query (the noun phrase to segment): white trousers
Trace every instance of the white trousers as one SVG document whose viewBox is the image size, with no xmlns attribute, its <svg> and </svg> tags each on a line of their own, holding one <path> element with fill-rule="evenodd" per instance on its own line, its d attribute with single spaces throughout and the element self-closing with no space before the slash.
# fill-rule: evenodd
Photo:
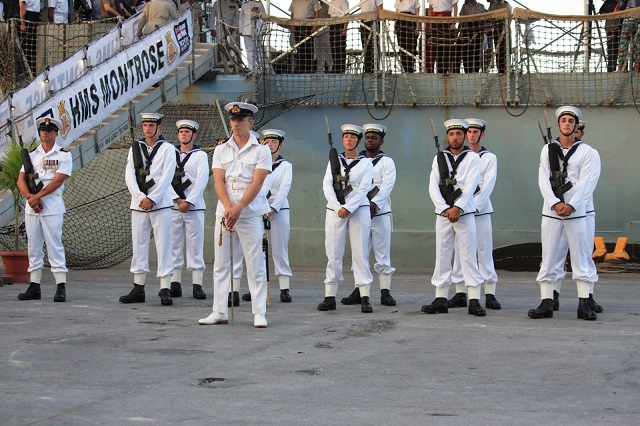
<svg viewBox="0 0 640 426">
<path fill-rule="evenodd" d="M 149 212 L 141 212 L 133 210 L 131 218 L 132 224 L 132 233 L 133 253 L 130 270 L 133 274 L 145 273 L 149 273 L 149 247 L 152 229 L 154 237 L 157 256 L 157 277 L 165 277 L 172 274 L 173 270 L 173 266 L 171 236 L 171 209 L 168 208 Z"/>
<path fill-rule="evenodd" d="M 250 71 L 254 69 L 257 61 L 258 67 L 267 65 L 262 63 L 264 60 L 262 53 L 262 47 L 260 46 L 256 49 L 254 41 L 253 36 L 243 36 L 243 40 L 246 53 L 247 57 L 247 67 Z M 257 57 L 255 56 L 257 52 Z"/>
<path fill-rule="evenodd" d="M 230 290 L 232 277 L 236 262 L 235 258 L 237 250 L 235 246 L 239 244 L 247 265 L 247 277 L 249 289 L 251 294 L 252 314 L 266 314 L 266 274 L 262 244 L 264 226 L 262 216 L 258 216 L 247 218 L 239 218 L 234 227 L 234 232 L 222 231 L 222 246 L 217 244 L 221 227 L 221 216 L 217 216 L 215 229 L 216 243 L 214 247 L 215 258 L 214 263 L 214 291 L 213 312 L 227 313 L 228 294 Z M 230 233 L 233 240 L 234 260 L 234 268 L 230 268 L 231 261 L 230 246 Z"/>
<path fill-rule="evenodd" d="M 436 221 L 436 260 L 435 267 L 431 282 L 435 287 L 448 287 L 451 283 L 451 278 L 453 257 L 455 246 L 457 240 L 459 251 L 463 279 L 467 287 L 476 287 L 481 285 L 484 281 L 478 269 L 477 252 L 476 223 L 474 215 L 470 214 L 460 217 L 458 222 L 452 223 L 444 216 L 437 216 Z"/>
<path fill-rule="evenodd" d="M 559 255 L 553 267 L 558 273 L 555 280 L 557 283 L 566 277 L 565 267 L 567 255 L 569 251 L 569 244 L 563 228 L 562 237 L 560 240 L 558 249 L 559 253 L 564 253 L 564 257 Z M 595 212 L 588 213 L 585 218 L 586 224 L 586 234 L 589 239 L 587 242 L 589 245 L 591 253 L 593 252 L 593 248 L 592 243 L 595 236 Z M 596 282 L 598 278 L 596 274 L 592 283 L 592 284 Z M 589 256 L 592 262 L 593 262 L 592 256 Z M 593 267 L 595 268 L 595 262 Z M 558 293 L 560 290 L 558 287 Z"/>
<path fill-rule="evenodd" d="M 593 284 L 598 279 L 595 265 L 591 257 L 593 240 L 591 235 L 587 235 L 587 222 L 585 218 L 579 218 L 567 220 L 560 220 L 543 216 L 541 225 L 542 259 L 541 266 L 536 281 L 540 283 L 553 283 L 560 279 L 564 276 L 564 266 L 567 253 L 566 246 L 568 245 L 571 255 L 572 279 Z M 562 244 L 563 237 L 566 241 L 566 245 Z"/>
<path fill-rule="evenodd" d="M 289 263 L 288 250 L 288 246 L 290 235 L 290 220 L 289 209 L 283 209 L 271 216 L 271 229 L 269 233 L 271 258 L 273 259 L 274 270 L 275 276 L 292 276 L 292 272 Z"/>
<path fill-rule="evenodd" d="M 55 215 L 25 215 L 25 226 L 28 238 L 28 251 L 29 265 L 28 272 L 44 269 L 44 255 L 43 244 L 46 244 L 48 257 L 51 267 L 52 273 L 61 272 L 67 272 L 64 248 L 62 242 L 62 236 L 63 214 Z"/>
<path fill-rule="evenodd" d="M 187 270 L 200 270 L 204 271 L 206 268 L 203 255 L 204 239 L 204 226 L 205 212 L 202 210 L 183 213 L 173 209 L 171 210 L 172 222 L 172 251 L 173 265 L 174 269 L 182 269 L 185 264 L 184 259 L 185 233 L 186 238 Z"/>
<path fill-rule="evenodd" d="M 387 275 L 391 275 L 396 271 L 391 265 L 390 255 L 391 245 L 392 221 L 392 215 L 389 213 L 378 216 L 374 216 L 371 220 L 371 230 L 368 244 L 367 259 L 372 248 L 374 253 L 375 260 L 374 269 L 378 274 Z"/>
<path fill-rule="evenodd" d="M 348 232 L 352 256 L 352 267 L 356 286 L 365 285 L 370 285 L 373 280 L 367 256 L 368 250 L 368 241 L 371 230 L 371 220 L 369 208 L 365 206 L 359 208 L 344 219 L 340 218 L 336 212 L 328 209 L 326 210 L 325 231 L 325 247 L 328 260 L 326 272 L 325 284 L 338 285 L 344 281 L 342 268 L 347 234 Z"/>
<path fill-rule="evenodd" d="M 498 277 L 494 265 L 494 260 L 492 254 L 493 248 L 491 215 L 487 215 L 475 216 L 477 244 L 477 258 L 479 271 L 485 283 L 493 284 L 497 283 Z M 451 276 L 451 282 L 456 284 L 464 282 L 459 254 L 459 248 L 456 240 L 453 268 Z"/>
</svg>

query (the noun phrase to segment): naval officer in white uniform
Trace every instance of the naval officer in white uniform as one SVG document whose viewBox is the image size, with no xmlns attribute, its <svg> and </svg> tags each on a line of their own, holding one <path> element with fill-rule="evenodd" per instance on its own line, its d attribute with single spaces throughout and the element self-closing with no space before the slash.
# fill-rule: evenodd
<svg viewBox="0 0 640 426">
<path fill-rule="evenodd" d="M 43 117 L 35 120 L 41 144 L 29 154 L 35 175 L 28 178 L 34 178 L 33 184 L 43 186 L 35 193 L 31 193 L 23 165 L 20 171 L 17 184 L 21 194 L 26 199 L 25 208 L 25 227 L 27 231 L 30 284 L 26 291 L 18 295 L 19 300 L 41 299 L 41 279 L 44 262 L 43 244 L 46 244 L 48 257 L 57 287 L 54 297 L 54 302 L 66 302 L 66 275 L 67 271 L 64 247 L 62 243 L 62 233 L 63 217 L 66 210 L 62 196 L 65 181 L 72 174 L 72 159 L 71 154 L 56 144 L 56 138 L 63 125 L 59 121 L 48 117 Z"/>
</svg>

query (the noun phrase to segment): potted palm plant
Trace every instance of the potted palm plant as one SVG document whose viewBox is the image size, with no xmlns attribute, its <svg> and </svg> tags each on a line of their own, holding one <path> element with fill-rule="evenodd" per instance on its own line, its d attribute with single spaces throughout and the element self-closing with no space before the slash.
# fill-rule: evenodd
<svg viewBox="0 0 640 426">
<path fill-rule="evenodd" d="M 30 277 L 28 271 L 28 258 L 26 250 L 20 250 L 20 214 L 24 204 L 24 201 L 18 188 L 17 182 L 22 164 L 22 151 L 23 147 L 13 139 L 7 147 L 0 162 L 0 190 L 8 191 L 12 193 L 14 200 L 15 217 L 14 222 L 14 240 L 12 247 L 6 246 L 2 248 L 8 251 L 0 251 L 5 270 L 5 274 L 12 278 L 14 282 L 29 282 Z M 36 144 L 35 138 L 29 145 L 31 147 Z"/>
</svg>

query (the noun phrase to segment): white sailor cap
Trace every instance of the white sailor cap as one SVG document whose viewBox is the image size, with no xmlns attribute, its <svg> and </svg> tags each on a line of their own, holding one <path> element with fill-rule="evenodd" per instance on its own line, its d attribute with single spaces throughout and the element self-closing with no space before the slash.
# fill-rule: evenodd
<svg viewBox="0 0 640 426">
<path fill-rule="evenodd" d="M 54 131 L 58 132 L 62 127 L 62 123 L 54 118 L 48 117 L 41 117 L 36 120 L 36 125 L 38 130 L 45 130 Z"/>
<path fill-rule="evenodd" d="M 578 127 L 580 130 L 584 130 L 586 126 L 587 122 L 582 120 L 581 120 L 578 126 Z"/>
<path fill-rule="evenodd" d="M 161 124 L 164 115 L 159 113 L 141 113 L 142 120 L 143 124 L 145 122 L 150 122 L 154 123 Z"/>
<path fill-rule="evenodd" d="M 265 129 L 267 130 L 262 130 L 262 134 L 264 139 L 277 139 L 281 142 L 283 141 L 286 134 L 284 131 L 276 129 Z"/>
<path fill-rule="evenodd" d="M 373 132 L 373 133 L 377 133 L 384 137 L 387 131 L 387 127 L 383 125 L 379 124 L 370 123 L 363 125 L 363 127 L 364 133 Z"/>
<path fill-rule="evenodd" d="M 444 125 L 447 131 L 459 129 L 466 131 L 469 127 L 469 123 L 465 120 L 459 119 L 451 119 L 444 122 Z"/>
<path fill-rule="evenodd" d="M 362 127 L 352 124 L 345 124 L 341 126 L 341 130 L 343 134 L 351 134 L 355 135 L 360 139 L 363 135 L 364 131 Z"/>
<path fill-rule="evenodd" d="M 465 120 L 468 124 L 469 128 L 474 128 L 478 129 L 482 131 L 485 131 L 487 126 L 487 122 L 485 120 L 474 118 L 466 118 Z"/>
<path fill-rule="evenodd" d="M 186 129 L 190 130 L 194 133 L 198 132 L 199 127 L 198 123 L 194 121 L 190 120 L 182 119 L 184 120 L 179 120 L 176 122 L 176 126 L 178 130 L 182 129 Z"/>
<path fill-rule="evenodd" d="M 230 119 L 248 117 L 246 116 L 251 116 L 259 110 L 255 105 L 243 102 L 232 102 L 225 105 L 224 109 L 231 114 L 229 116 Z"/>
<path fill-rule="evenodd" d="M 577 124 L 578 123 L 582 120 L 582 115 L 581 111 L 577 108 L 573 106 L 562 106 L 558 108 L 555 110 L 556 118 L 559 120 L 561 116 L 565 115 L 569 115 L 573 116 L 576 120 Z"/>
</svg>

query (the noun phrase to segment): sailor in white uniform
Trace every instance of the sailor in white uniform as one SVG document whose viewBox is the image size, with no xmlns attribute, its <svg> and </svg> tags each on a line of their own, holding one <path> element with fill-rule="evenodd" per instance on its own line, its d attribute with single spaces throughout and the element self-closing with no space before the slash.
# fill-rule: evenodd
<svg viewBox="0 0 640 426">
<path fill-rule="evenodd" d="M 544 200 L 542 214 L 541 234 L 542 246 L 542 261 L 537 280 L 540 286 L 541 303 L 538 307 L 529 311 L 528 316 L 535 319 L 553 317 L 553 292 L 555 283 L 564 273 L 563 268 L 566 251 L 560 251 L 563 234 L 567 240 L 571 255 L 572 277 L 576 282 L 579 300 L 577 314 L 578 319 L 595 320 L 597 316 L 588 303 L 591 285 L 597 281 L 597 272 L 591 257 L 593 244 L 592 236 L 587 234 L 586 203 L 589 194 L 594 189 L 600 173 L 600 161 L 594 150 L 576 138 L 574 133 L 581 120 L 581 111 L 573 106 L 564 106 L 556 109 L 556 114 L 560 136 L 544 146 L 541 153 L 538 183 Z"/>
<path fill-rule="evenodd" d="M 157 275 L 160 279 L 160 297 L 162 305 L 173 305 L 170 291 L 171 275 L 173 271 L 173 262 L 171 250 L 171 208 L 173 204 L 170 188 L 176 165 L 176 149 L 161 134 L 163 115 L 158 113 L 142 113 L 142 128 L 144 136 L 138 141 L 134 141 L 128 155 L 125 173 L 125 179 L 127 187 L 132 196 L 130 206 L 131 211 L 133 252 L 130 270 L 134 275 L 134 287 L 128 295 L 120 297 L 120 303 L 145 303 L 145 293 L 144 288 L 149 267 L 148 257 L 151 231 L 153 232 L 157 256 Z"/>
<path fill-rule="evenodd" d="M 468 313 L 477 316 L 485 316 L 486 312 L 479 303 L 481 285 L 484 281 L 478 270 L 476 225 L 475 216 L 476 208 L 473 194 L 480 180 L 480 158 L 477 154 L 464 145 L 465 136 L 469 125 L 465 120 L 451 119 L 444 123 L 447 133 L 448 148 L 437 154 L 433 161 L 429 185 L 429 194 L 435 206 L 436 220 L 436 263 L 431 282 L 435 287 L 435 299 L 431 304 L 423 306 L 421 310 L 427 314 L 448 313 L 448 291 L 450 286 L 455 240 L 459 242 L 459 250 L 462 272 L 469 297 Z"/>
<path fill-rule="evenodd" d="M 556 265 L 557 270 L 561 272 L 554 283 L 553 300 L 553 311 L 559 311 L 559 298 L 561 291 L 562 281 L 566 275 L 565 271 L 566 257 L 569 250 L 568 242 L 563 232 L 563 237 L 560 242 L 561 246 L 559 251 L 565 253 L 564 257 L 558 257 L 558 265 Z M 587 233 L 590 237 L 590 241 L 593 241 L 595 234 L 595 211 L 593 193 L 598 180 L 592 181 L 593 189 L 589 189 L 585 202 Z M 584 146 L 588 146 L 594 150 L 593 155 L 597 156 L 597 163 L 600 164 L 599 152 L 585 143 L 583 139 L 585 132 L 586 122 L 582 119 L 574 134 L 576 138 L 582 140 Z M 595 280 L 590 286 L 589 296 L 587 303 L 592 310 L 597 313 L 603 312 L 603 307 L 594 300 L 593 296 Z"/>
<path fill-rule="evenodd" d="M 373 248 L 375 260 L 374 269 L 378 274 L 381 294 L 381 304 L 387 306 L 395 306 L 396 302 L 390 292 L 391 278 L 396 269 L 391 266 L 391 258 L 390 253 L 391 247 L 392 219 L 390 197 L 396 178 L 396 170 L 394 161 L 381 150 L 387 130 L 386 126 L 379 124 L 364 124 L 363 128 L 365 135 L 365 150 L 359 152 L 372 162 L 374 172 L 372 186 L 367 196 L 369 200 L 371 221 L 371 232 L 369 237 L 367 254 Z M 348 305 L 361 303 L 358 287 L 347 297 L 342 299 L 340 303 Z"/>
<path fill-rule="evenodd" d="M 41 291 L 40 287 L 44 260 L 43 244 L 46 244 L 48 257 L 57 287 L 54 297 L 54 302 L 66 302 L 66 275 L 67 271 L 64 247 L 62 243 L 62 235 L 63 217 L 66 210 L 62 196 L 65 181 L 72 174 L 72 159 L 71 154 L 56 144 L 56 138 L 62 125 L 58 120 L 48 117 L 43 117 L 35 120 L 41 144 L 29 154 L 33 171 L 27 176 L 24 165 L 20 171 L 17 184 L 21 194 L 26 199 L 25 208 L 25 227 L 27 231 L 30 284 L 26 291 L 18 295 L 19 300 L 28 300 L 41 299 Z"/>
<path fill-rule="evenodd" d="M 474 202 L 477 210 L 475 214 L 477 242 L 478 254 L 477 253 L 479 271 L 484 280 L 485 300 L 485 308 L 498 310 L 502 307 L 495 296 L 498 277 L 494 265 L 491 214 L 494 212 L 490 198 L 496 182 L 497 174 L 497 157 L 481 144 L 486 132 L 487 122 L 481 119 L 467 118 L 469 128 L 466 134 L 469 148 L 480 156 L 481 167 L 479 184 L 474 194 Z M 459 255 L 457 243 L 451 280 L 456 285 L 456 294 L 448 301 L 448 307 L 452 308 L 459 307 L 467 307 L 467 298 Z"/>
<path fill-rule="evenodd" d="M 365 313 L 373 312 L 370 302 L 370 285 L 373 280 L 368 261 L 368 241 L 371 230 L 371 219 L 367 194 L 372 187 L 373 165 L 366 157 L 358 153 L 357 148 L 364 132 L 358 125 L 346 124 L 340 127 L 343 133 L 342 143 L 346 151 L 338 156 L 340 179 L 344 179 L 340 195 L 336 192 L 333 183 L 332 165 L 329 161 L 323 181 L 323 191 L 327 201 L 325 227 L 325 247 L 328 260 L 325 281 L 325 298 L 316 308 L 321 311 L 336 310 L 335 298 L 339 284 L 344 281 L 342 264 L 347 234 L 349 235 L 355 284 L 358 288 L 361 298 L 361 311 Z M 339 200 L 344 196 L 343 203 Z"/>
<path fill-rule="evenodd" d="M 198 323 L 203 325 L 228 324 L 228 297 L 233 277 L 231 259 L 230 234 L 236 234 L 246 261 L 248 285 L 252 298 L 252 312 L 254 316 L 254 328 L 267 328 L 266 311 L 266 272 L 262 244 L 264 226 L 262 217 L 270 211 L 266 197 L 259 194 L 265 179 L 271 172 L 271 161 L 269 149 L 260 143 L 249 131 L 254 122 L 253 114 L 258 111 L 257 106 L 242 102 L 233 102 L 226 105 L 233 134 L 227 141 L 217 146 L 213 158 L 213 169 L 215 189 L 219 199 L 216 214 L 215 235 L 220 237 L 221 245 L 214 244 L 214 297 L 212 313 L 208 317 L 200 319 Z"/>
<path fill-rule="evenodd" d="M 182 271 L 185 265 L 184 253 L 186 236 L 187 269 L 192 272 L 193 298 L 198 299 L 207 299 L 202 287 L 204 272 L 206 268 L 203 255 L 205 208 L 204 193 L 209 177 L 209 167 L 207 154 L 198 147 L 195 143 L 199 126 L 197 122 L 190 120 L 178 120 L 176 124 L 178 131 L 178 140 L 180 145 L 176 151 L 176 169 L 171 187 L 174 204 L 172 208 L 172 238 L 173 274 L 171 280 L 171 297 L 182 297 Z"/>
</svg>

